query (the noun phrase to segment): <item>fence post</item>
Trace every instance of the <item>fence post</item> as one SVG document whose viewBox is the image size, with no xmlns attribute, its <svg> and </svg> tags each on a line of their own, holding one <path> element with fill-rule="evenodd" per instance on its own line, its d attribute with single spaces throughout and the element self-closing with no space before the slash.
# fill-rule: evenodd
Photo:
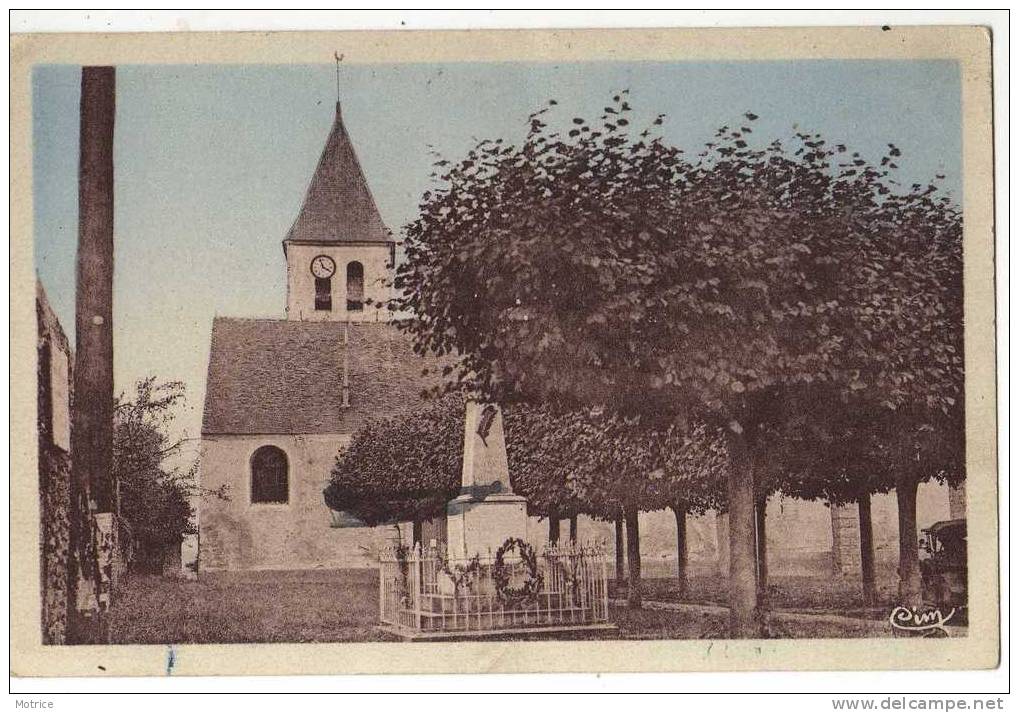
<svg viewBox="0 0 1019 713">
<path fill-rule="evenodd" d="M 413 596 L 415 616 L 415 630 L 421 632 L 422 624 L 421 608 L 422 604 L 421 600 L 422 582 L 422 551 L 420 543 L 415 543 L 413 551 L 414 573 L 414 591 Z"/>
<path fill-rule="evenodd" d="M 608 619 L 608 611 L 609 607 L 608 600 L 608 562 L 607 557 L 603 554 L 601 558 L 602 560 L 602 606 L 603 604 L 602 617 L 607 621 Z"/>
<path fill-rule="evenodd" d="M 379 604 L 380 620 L 384 623 L 386 618 L 384 602 L 385 602 L 384 587 L 385 575 L 384 570 L 383 555 L 380 553 L 378 565 L 379 591 Z"/>
</svg>

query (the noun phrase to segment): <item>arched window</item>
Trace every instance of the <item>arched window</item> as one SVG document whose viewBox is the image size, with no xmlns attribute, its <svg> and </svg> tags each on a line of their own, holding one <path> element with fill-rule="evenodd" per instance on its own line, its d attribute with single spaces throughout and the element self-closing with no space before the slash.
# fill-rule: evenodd
<svg viewBox="0 0 1019 713">
<path fill-rule="evenodd" d="M 332 307 L 331 294 L 331 278 L 325 278 L 315 277 L 315 310 L 320 311 L 330 311 Z"/>
<path fill-rule="evenodd" d="M 287 503 L 289 494 L 288 481 L 288 463 L 286 455 L 282 449 L 268 444 L 257 449 L 251 459 L 251 503 Z"/>
<path fill-rule="evenodd" d="M 347 264 L 347 311 L 361 311 L 363 308 L 364 294 L 364 269 L 362 264 L 357 261 L 353 261 Z"/>
</svg>

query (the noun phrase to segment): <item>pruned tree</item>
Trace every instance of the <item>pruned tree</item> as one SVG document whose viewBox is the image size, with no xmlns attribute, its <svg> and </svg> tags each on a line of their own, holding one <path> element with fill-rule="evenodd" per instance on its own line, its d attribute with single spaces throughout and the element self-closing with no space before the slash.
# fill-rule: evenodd
<svg viewBox="0 0 1019 713">
<path fill-rule="evenodd" d="M 902 409 L 893 416 L 894 429 L 889 440 L 895 477 L 895 488 L 898 510 L 899 540 L 899 572 L 898 603 L 915 608 L 922 605 L 916 513 L 916 497 L 919 484 L 932 479 L 957 485 L 965 479 L 965 422 L 960 390 L 956 392 L 955 402 L 945 413 L 926 409 Z"/>
<path fill-rule="evenodd" d="M 703 424 L 688 434 L 675 427 L 663 430 L 643 425 L 638 418 L 628 419 L 596 409 L 569 409 L 559 405 L 532 406 L 517 403 L 507 409 L 507 437 L 511 474 L 515 490 L 528 498 L 529 506 L 552 519 L 582 513 L 601 519 L 625 522 L 625 544 L 616 532 L 617 570 L 621 570 L 620 556 L 625 545 L 629 567 L 627 603 L 634 608 L 641 605 L 640 538 L 638 512 L 670 507 L 677 517 L 678 575 L 682 587 L 686 581 L 685 519 L 688 512 L 698 513 L 713 505 L 717 497 L 721 459 L 717 440 L 711 441 Z"/>
<path fill-rule="evenodd" d="M 639 529 L 636 520 L 639 511 L 671 506 L 683 513 L 699 511 L 713 502 L 707 480 L 716 472 L 720 458 L 716 444 L 703 439 L 704 427 L 693 430 L 694 439 L 675 428 L 662 432 L 640 426 L 639 421 L 552 404 L 534 405 L 515 403 L 505 409 L 506 446 L 513 490 L 527 498 L 529 513 L 555 520 L 584 513 L 610 520 L 620 510 L 626 514 L 630 567 L 630 601 L 635 607 L 640 605 Z M 458 492 L 462 462 L 463 407 L 459 395 L 450 395 L 416 413 L 365 424 L 338 457 L 324 496 L 328 507 L 352 513 L 368 525 L 405 520 L 417 522 L 442 515 L 446 504 Z"/>
<path fill-rule="evenodd" d="M 784 495 L 812 501 L 821 499 L 833 507 L 857 503 L 860 530 L 862 594 L 865 605 L 875 604 L 877 591 L 874 567 L 873 531 L 870 511 L 871 495 L 886 492 L 894 487 L 894 478 L 886 445 L 882 439 L 885 423 L 876 423 L 887 411 L 868 409 L 862 404 L 836 403 L 840 396 L 821 386 L 811 397 L 833 405 L 826 411 L 815 409 L 794 409 L 797 413 L 788 418 L 781 432 L 773 435 L 783 445 L 776 466 L 782 473 L 781 489 Z"/>
<path fill-rule="evenodd" d="M 333 510 L 350 512 L 369 525 L 412 520 L 415 543 L 421 540 L 421 522 L 444 515 L 446 503 L 457 495 L 460 488 L 463 458 L 464 405 L 459 395 L 449 395 L 410 414 L 384 419 L 370 420 L 357 430 L 348 446 L 339 453 L 332 471 L 330 483 L 323 492 L 326 504 Z"/>
<path fill-rule="evenodd" d="M 639 417 L 626 417 L 610 412 L 595 412 L 586 423 L 586 427 L 573 446 L 584 459 L 586 467 L 576 470 L 572 484 L 573 491 L 587 504 L 587 511 L 609 517 L 618 512 L 622 513 L 625 525 L 628 578 L 627 601 L 630 608 L 640 608 L 642 600 L 639 512 L 664 508 L 662 497 L 664 474 L 664 458 L 656 440 L 663 435 L 640 421 Z"/>
<path fill-rule="evenodd" d="M 527 498 L 529 512 L 547 518 L 549 523 L 549 541 L 554 543 L 559 540 L 558 522 L 563 518 L 575 519 L 580 512 L 590 512 L 589 505 L 578 498 L 571 484 L 578 470 L 585 466 L 586 456 L 576 451 L 577 440 L 587 427 L 587 420 L 583 412 L 569 410 L 557 404 L 533 405 L 514 403 L 505 408 L 505 421 L 508 462 L 512 484 L 514 491 Z"/>
<path fill-rule="evenodd" d="M 860 213 L 856 220 L 876 229 L 861 240 L 857 279 L 844 281 L 843 301 L 852 306 L 853 329 L 844 329 L 843 362 L 849 367 L 848 390 L 833 382 L 815 386 L 805 397 L 828 408 L 799 410 L 810 414 L 811 424 L 800 432 L 809 440 L 805 449 L 792 438 L 790 452 L 804 454 L 816 471 L 803 482 L 797 478 L 786 488 L 840 503 L 855 501 L 860 504 L 861 538 L 870 541 L 869 495 L 895 488 L 899 520 L 899 604 L 915 607 L 921 605 L 916 520 L 916 494 L 919 483 L 933 478 L 955 485 L 965 478 L 965 439 L 961 214 L 950 198 L 939 191 L 937 183 L 913 184 L 907 192 L 891 192 L 877 169 L 855 161 L 841 166 L 845 175 L 859 170 L 856 181 L 846 181 L 847 202 Z M 866 600 L 874 600 L 873 557 L 864 541 L 864 592 Z M 881 164 L 891 166 L 899 151 L 892 146 Z"/>
<path fill-rule="evenodd" d="M 674 513 L 677 530 L 677 590 L 681 598 L 689 592 L 687 520 L 690 515 L 702 515 L 711 508 L 717 510 L 724 507 L 724 491 L 727 455 L 725 451 L 723 435 L 716 429 L 711 429 L 702 423 L 697 423 L 687 432 L 681 432 L 675 427 L 671 428 L 670 438 L 663 439 L 661 446 L 665 479 L 661 485 L 662 493 L 661 498 Z"/>
<path fill-rule="evenodd" d="M 628 572 L 628 605 L 635 608 L 641 606 L 640 512 L 671 508 L 677 518 L 677 577 L 681 588 L 685 590 L 687 578 L 686 516 L 718 505 L 724 467 L 724 451 L 720 439 L 702 423 L 688 430 L 673 425 L 665 428 L 653 422 L 648 424 L 638 416 L 628 417 L 617 413 L 596 411 L 573 411 L 568 440 L 556 446 L 567 452 L 570 465 L 566 487 L 580 511 L 605 519 L 612 519 L 621 512 L 625 523 Z"/>
<path fill-rule="evenodd" d="M 557 400 L 608 409 L 669 425 L 698 420 L 724 430 L 728 457 L 727 500 L 730 528 L 730 631 L 737 638 L 760 635 L 755 570 L 755 463 L 787 404 L 820 382 L 842 395 L 866 389 L 883 394 L 891 409 L 922 402 L 936 410 L 954 393 L 929 367 L 952 362 L 932 267 L 914 262 L 957 231 L 958 220 L 950 201 L 935 198 L 936 188 L 901 190 L 892 177 L 898 150 L 892 146 L 879 167 L 815 134 L 796 134 L 788 151 L 780 140 L 761 147 L 750 145 L 754 113 L 721 130 L 703 152 L 690 158 L 647 130 L 631 135 L 628 95 L 620 91 L 595 123 L 574 117 L 567 131 L 548 126 L 548 107 L 530 116 L 530 130 L 520 146 L 485 139 L 458 162 L 437 161 L 439 186 L 423 195 L 418 218 L 407 227 L 407 260 L 398 271 L 396 308 L 419 317 L 400 323 L 421 350 L 461 355 L 451 388 L 464 385 L 492 400 Z"/>
</svg>

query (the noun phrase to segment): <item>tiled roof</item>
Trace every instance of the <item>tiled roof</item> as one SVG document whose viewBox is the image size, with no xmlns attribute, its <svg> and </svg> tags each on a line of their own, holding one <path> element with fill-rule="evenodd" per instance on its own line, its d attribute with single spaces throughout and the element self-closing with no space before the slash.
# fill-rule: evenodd
<svg viewBox="0 0 1019 713">
<path fill-rule="evenodd" d="M 418 407 L 421 390 L 438 382 L 443 361 L 414 354 L 410 337 L 402 334 L 390 323 L 351 322 L 348 327 L 348 344 L 344 347 L 343 322 L 317 322 L 290 320 L 216 318 L 213 324 L 202 434 L 298 434 L 353 433 L 362 422 L 374 416 L 389 416 Z M 343 356 L 347 349 L 350 407 L 342 407 Z M 429 376 L 421 375 L 424 368 L 429 368 Z"/>
<path fill-rule="evenodd" d="M 383 222 L 369 188 L 342 120 L 339 103 L 336 104 L 336 117 L 297 218 L 285 238 L 292 241 L 335 242 L 391 242 L 393 238 Z"/>
</svg>

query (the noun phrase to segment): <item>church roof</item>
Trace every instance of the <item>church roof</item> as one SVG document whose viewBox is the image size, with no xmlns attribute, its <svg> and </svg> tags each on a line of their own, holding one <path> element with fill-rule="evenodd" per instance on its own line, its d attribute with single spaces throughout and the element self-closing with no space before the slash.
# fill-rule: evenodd
<svg viewBox="0 0 1019 713">
<path fill-rule="evenodd" d="M 203 435 L 228 434 L 350 434 L 369 418 L 389 416 L 413 410 L 419 403 L 421 390 L 438 382 L 442 359 L 414 354 L 410 337 L 399 332 L 390 322 L 361 322 L 348 324 L 348 343 L 344 347 L 344 323 L 288 320 L 216 318 L 213 324 L 202 431 Z M 342 405 L 344 350 L 348 358 L 349 408 Z M 421 374 L 427 366 L 430 375 Z"/>
<path fill-rule="evenodd" d="M 301 242 L 362 242 L 387 243 L 393 240 L 380 215 L 343 122 L 338 101 L 334 122 L 297 218 L 286 236 L 286 240 Z"/>
</svg>

